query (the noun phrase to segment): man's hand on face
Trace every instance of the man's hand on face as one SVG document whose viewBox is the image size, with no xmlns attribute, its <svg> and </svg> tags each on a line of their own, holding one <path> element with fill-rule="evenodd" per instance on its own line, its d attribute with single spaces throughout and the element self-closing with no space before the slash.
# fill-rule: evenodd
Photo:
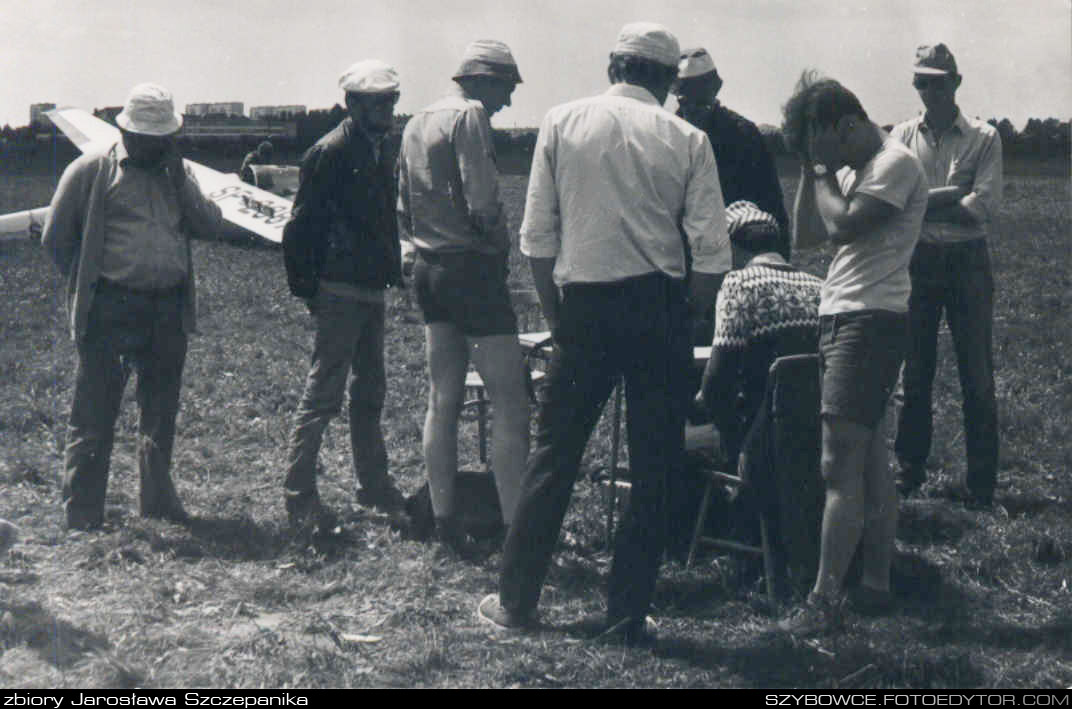
<svg viewBox="0 0 1072 709">
<path fill-rule="evenodd" d="M 181 193 L 186 181 L 186 173 L 182 157 L 174 140 L 171 139 L 163 158 L 165 169 L 171 183 L 177 192 Z"/>
<path fill-rule="evenodd" d="M 809 154 L 812 164 L 821 164 L 827 166 L 832 171 L 837 169 L 841 163 L 839 157 L 841 142 L 840 138 L 834 126 L 829 126 L 817 129 L 813 125 L 809 130 Z"/>
</svg>

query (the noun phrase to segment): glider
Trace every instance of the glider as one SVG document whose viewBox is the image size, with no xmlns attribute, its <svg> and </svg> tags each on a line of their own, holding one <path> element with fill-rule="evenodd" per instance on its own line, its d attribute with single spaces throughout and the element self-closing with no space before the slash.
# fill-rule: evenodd
<svg viewBox="0 0 1072 709">
<path fill-rule="evenodd" d="M 224 219 L 272 243 L 281 244 L 283 229 L 291 214 L 292 202 L 285 197 L 246 183 L 236 173 L 223 173 L 185 158 L 184 163 L 193 172 L 203 193 L 220 206 Z M 47 117 L 83 152 L 104 150 L 120 139 L 119 129 L 81 109 L 65 108 L 46 112 Z M 28 231 L 39 231 L 48 212 L 48 206 L 0 216 L 0 240 L 13 234 L 24 234 Z M 293 194 L 291 180 L 280 179 L 285 174 L 290 177 L 297 173 L 297 168 L 277 168 L 271 174 L 275 181 L 285 183 L 287 187 L 285 193 Z"/>
</svg>

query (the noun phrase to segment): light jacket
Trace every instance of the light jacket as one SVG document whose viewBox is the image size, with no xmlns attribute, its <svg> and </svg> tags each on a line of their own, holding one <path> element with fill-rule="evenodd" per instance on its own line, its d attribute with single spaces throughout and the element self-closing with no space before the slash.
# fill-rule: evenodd
<svg viewBox="0 0 1072 709">
<path fill-rule="evenodd" d="M 67 280 L 67 303 L 71 338 L 76 342 L 84 336 L 100 270 L 99 260 L 106 237 L 105 229 L 106 217 L 104 206 L 109 186 L 115 181 L 119 167 L 115 144 L 102 153 L 83 154 L 67 167 L 53 196 L 42 236 L 42 244 Z M 179 200 L 183 215 L 180 227 L 187 238 L 188 280 L 184 289 L 183 330 L 188 334 L 196 332 L 196 302 L 195 281 L 189 239 L 193 237 L 214 238 L 218 236 L 222 219 L 220 208 L 203 195 L 192 172 L 187 167 L 183 198 Z"/>
</svg>

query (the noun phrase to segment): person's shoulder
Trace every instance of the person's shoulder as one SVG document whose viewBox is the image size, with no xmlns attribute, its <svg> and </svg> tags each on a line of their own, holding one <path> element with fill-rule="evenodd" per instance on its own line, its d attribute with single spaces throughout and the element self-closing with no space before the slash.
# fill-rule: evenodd
<svg viewBox="0 0 1072 709">
<path fill-rule="evenodd" d="M 75 158 L 64 171 L 74 175 L 82 175 L 95 173 L 115 162 L 114 144 L 108 146 L 91 149 Z"/>
<path fill-rule="evenodd" d="M 720 103 L 712 110 L 712 116 L 724 127 L 730 128 L 741 134 L 754 135 L 759 135 L 759 130 L 756 124 L 751 120 Z"/>
<path fill-rule="evenodd" d="M 970 118 L 961 114 L 959 115 L 970 130 L 988 138 L 1000 138 L 1000 134 L 994 126 L 988 122 L 978 118 Z"/>
<path fill-rule="evenodd" d="M 313 151 L 322 152 L 330 152 L 340 150 L 345 147 L 348 139 L 348 133 L 347 126 L 351 123 L 351 119 L 348 117 L 340 121 L 337 125 L 316 141 L 309 151 L 311 154 Z"/>
<path fill-rule="evenodd" d="M 902 142 L 891 135 L 884 140 L 875 160 L 876 164 L 906 164 L 911 163 L 917 168 L 920 173 L 924 172 L 921 162 L 913 150 L 908 147 Z"/>
</svg>

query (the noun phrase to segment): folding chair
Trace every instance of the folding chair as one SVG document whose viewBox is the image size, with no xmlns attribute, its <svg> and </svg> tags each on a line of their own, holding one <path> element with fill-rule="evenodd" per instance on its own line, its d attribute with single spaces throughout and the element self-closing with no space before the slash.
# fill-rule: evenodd
<svg viewBox="0 0 1072 709">
<path fill-rule="evenodd" d="M 767 593 L 773 601 L 786 571 L 799 588 L 813 581 L 817 569 L 823 505 L 825 491 L 820 469 L 821 439 L 819 371 L 816 353 L 779 357 L 770 367 L 763 403 L 741 449 L 746 459 L 742 476 L 709 470 L 705 490 L 688 555 L 687 566 L 691 566 L 699 544 L 707 543 L 727 550 L 763 556 Z M 729 484 L 743 491 L 738 500 L 752 500 L 758 511 L 761 545 L 757 547 L 729 539 L 704 537 L 704 528 L 714 489 L 717 484 Z"/>
</svg>

